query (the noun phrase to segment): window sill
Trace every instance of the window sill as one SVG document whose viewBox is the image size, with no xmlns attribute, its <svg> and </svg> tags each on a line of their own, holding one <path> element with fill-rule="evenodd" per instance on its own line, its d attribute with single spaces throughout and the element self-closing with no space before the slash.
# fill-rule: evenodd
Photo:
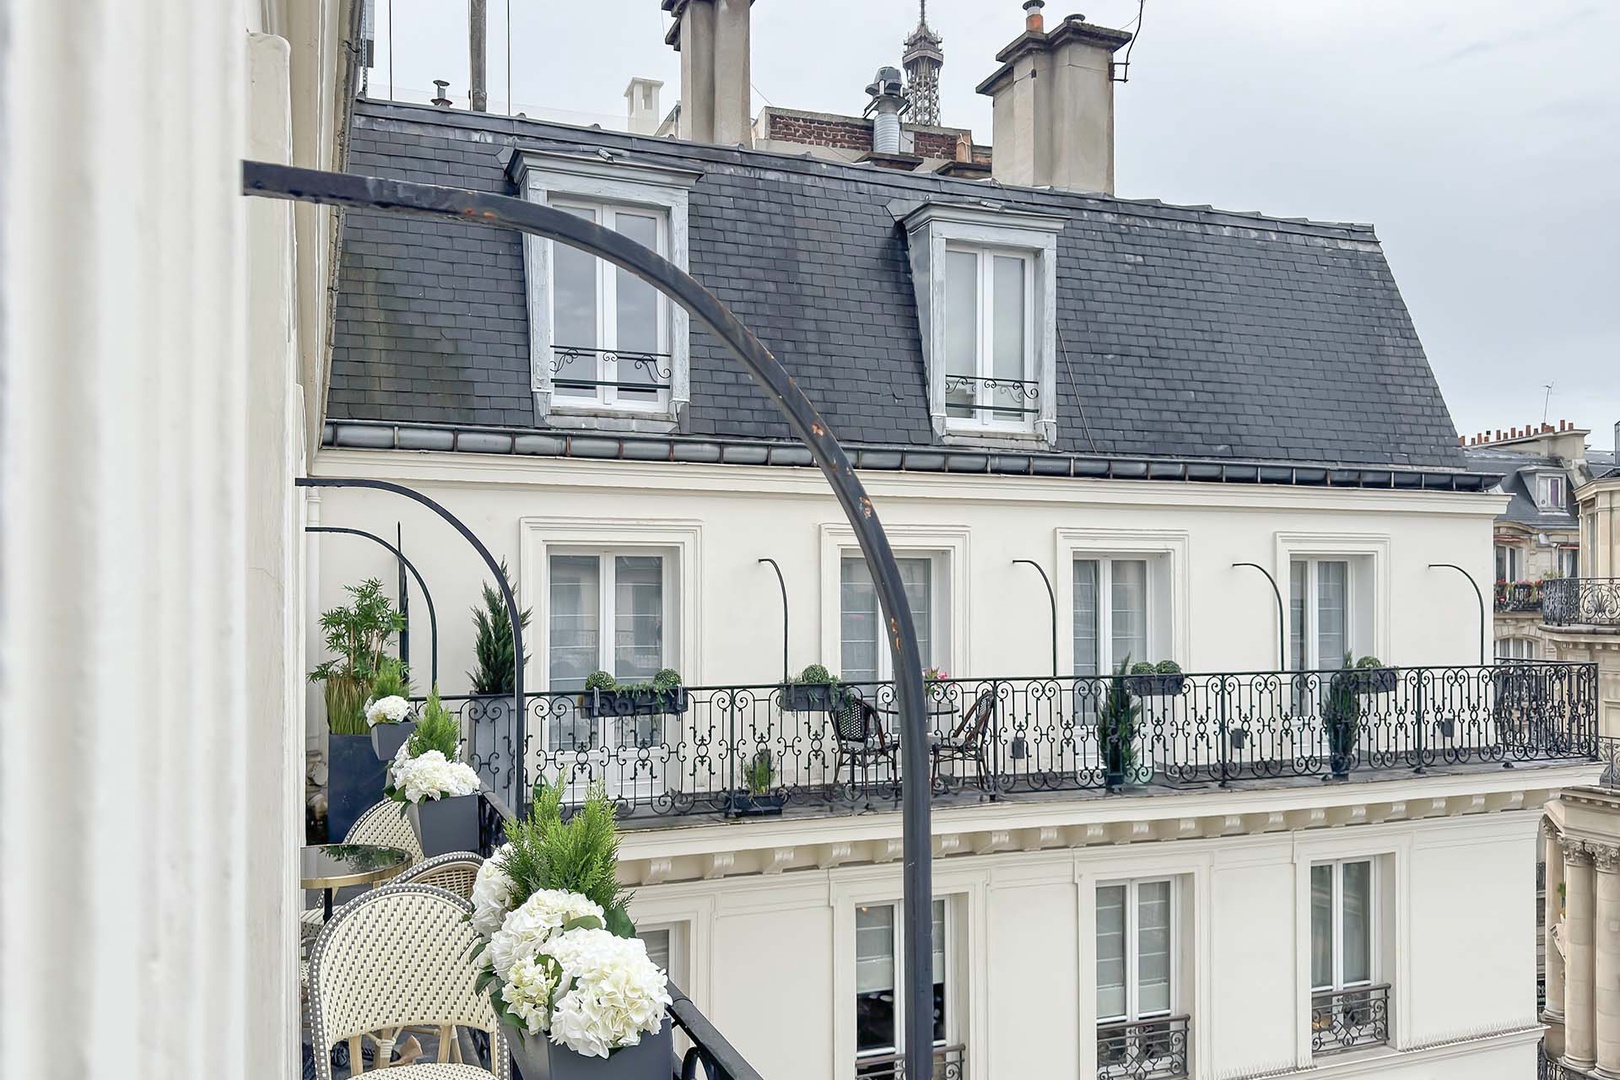
<svg viewBox="0 0 1620 1080">
<path fill-rule="evenodd" d="M 944 445 L 967 446 L 978 448 L 998 448 L 1015 450 L 1050 449 L 1055 445 L 1035 431 L 1016 431 L 992 429 L 977 429 L 948 427 L 940 439 Z"/>
<path fill-rule="evenodd" d="M 585 406 L 559 405 L 554 401 L 546 416 L 546 424 L 555 429 L 646 434 L 672 434 L 679 432 L 679 419 L 673 410 L 632 410 Z"/>
</svg>

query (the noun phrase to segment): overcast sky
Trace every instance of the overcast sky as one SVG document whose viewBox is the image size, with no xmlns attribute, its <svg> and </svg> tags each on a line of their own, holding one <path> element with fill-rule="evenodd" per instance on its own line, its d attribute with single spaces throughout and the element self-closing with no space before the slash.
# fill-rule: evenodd
<svg viewBox="0 0 1620 1080">
<path fill-rule="evenodd" d="M 1375 224 L 1460 432 L 1539 422 L 1547 383 L 1553 384 L 1546 416 L 1593 428 L 1592 445 L 1608 448 L 1620 405 L 1620 2 L 1601 0 L 1148 0 L 1127 83 L 1117 93 L 1117 183 L 1120 196 Z M 508 81 L 517 110 L 578 123 L 622 123 L 624 84 L 637 75 L 663 79 L 665 110 L 679 97 L 679 57 L 661 41 L 667 21 L 652 0 L 488 0 L 491 109 L 505 111 Z M 899 62 L 900 42 L 916 22 L 915 0 L 757 0 L 754 9 L 754 104 L 858 114 L 875 68 Z M 448 79 L 456 106 L 466 105 L 466 8 L 461 0 L 375 0 L 378 42 L 371 94 L 425 101 L 435 78 Z M 929 0 L 929 22 L 945 38 L 941 120 L 990 141 L 990 103 L 973 88 L 994 69 L 994 53 L 1022 29 L 1021 0 Z M 1046 9 L 1052 21 L 1079 6 L 1091 22 L 1126 27 L 1137 17 L 1137 0 L 1054 0 Z"/>
</svg>

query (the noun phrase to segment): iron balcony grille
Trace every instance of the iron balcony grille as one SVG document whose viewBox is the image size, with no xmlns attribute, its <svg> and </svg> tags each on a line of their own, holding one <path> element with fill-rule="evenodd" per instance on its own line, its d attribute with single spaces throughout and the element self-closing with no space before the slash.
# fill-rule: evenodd
<svg viewBox="0 0 1620 1080">
<path fill-rule="evenodd" d="M 554 346 L 551 367 L 554 389 L 593 390 L 606 387 L 624 391 L 645 391 L 651 393 L 670 390 L 672 371 L 672 358 L 670 354 L 635 351 L 618 351 L 579 346 Z M 600 372 L 602 362 L 614 362 L 621 377 L 626 366 L 645 375 L 645 380 L 605 380 L 582 377 L 578 372 L 587 371 L 593 376 Z M 577 367 L 569 367 L 582 361 Z"/>
<path fill-rule="evenodd" d="M 1597 734 L 1595 665 L 1518 661 L 1487 666 L 1364 669 L 1347 677 L 1333 671 L 1126 676 L 1122 688 L 1138 711 L 1129 732 L 1110 728 L 1107 719 L 1114 680 L 1106 677 L 951 679 L 928 684 L 932 787 L 940 795 L 1078 791 L 1140 787 L 1169 790 L 1313 776 L 1406 775 L 1431 768 L 1538 761 L 1596 760 L 1603 748 Z M 521 717 L 504 697 L 446 697 L 468 733 L 468 759 L 506 803 L 521 813 L 534 780 L 563 781 L 571 799 L 592 783 L 604 783 L 627 823 L 652 816 L 745 814 L 758 807 L 835 810 L 899 797 L 896 691 L 890 683 L 695 687 L 637 694 L 529 693 Z"/>
<path fill-rule="evenodd" d="M 1544 1038 L 1538 1045 L 1537 1062 L 1537 1080 L 1593 1080 L 1595 1074 L 1569 1066 L 1560 1058 L 1550 1055 Z"/>
<path fill-rule="evenodd" d="M 860 1058 L 857 1062 L 856 1075 L 861 1080 L 905 1080 L 906 1075 L 903 1055 L 895 1054 Z M 937 1047 L 934 1052 L 933 1069 L 933 1080 L 964 1080 L 967 1075 L 965 1056 L 965 1046 L 961 1045 Z"/>
<path fill-rule="evenodd" d="M 947 412 L 957 416 L 978 413 L 1012 416 L 1033 415 L 1038 413 L 1039 385 L 1038 381 L 946 374 L 944 386 L 946 395 L 966 394 L 974 401 L 947 401 Z M 975 403 L 981 393 L 991 397 L 991 404 Z M 1004 394 L 1007 401 L 1001 403 L 995 399 Z"/>
<path fill-rule="evenodd" d="M 1494 597 L 1494 610 L 1499 613 L 1536 613 L 1542 610 L 1542 590 L 1544 583 L 1540 581 L 1518 581 L 1514 582 L 1500 581 L 1495 584 Z"/>
<path fill-rule="evenodd" d="M 1542 582 L 1542 612 L 1545 623 L 1558 626 L 1620 627 L 1620 578 L 1564 578 Z"/>
<path fill-rule="evenodd" d="M 1311 1018 L 1312 1050 L 1314 1056 L 1323 1056 L 1359 1048 L 1388 1043 L 1388 984 L 1313 993 Z"/>
<path fill-rule="evenodd" d="M 1188 1016 L 1179 1016 L 1138 1021 L 1099 1024 L 1097 1031 L 1098 1080 L 1175 1080 L 1188 1076 Z"/>
</svg>

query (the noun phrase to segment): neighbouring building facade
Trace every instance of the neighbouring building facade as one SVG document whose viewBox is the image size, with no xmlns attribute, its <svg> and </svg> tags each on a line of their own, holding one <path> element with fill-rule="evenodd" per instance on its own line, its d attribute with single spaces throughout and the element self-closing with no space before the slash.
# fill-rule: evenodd
<svg viewBox="0 0 1620 1080">
<path fill-rule="evenodd" d="M 359 101 L 348 158 L 353 172 L 516 195 L 572 211 L 652 246 L 716 293 L 782 360 L 850 451 L 898 554 L 930 682 L 934 769 L 934 1031 L 941 1076 L 1223 1079 L 1285 1074 L 1518 1080 L 1536 1066 L 1534 879 L 1543 806 L 1562 789 L 1595 778 L 1595 676 L 1583 665 L 1483 666 L 1474 597 L 1442 562 L 1489 581 L 1499 476 L 1469 467 L 1375 235 L 1370 229 L 1113 198 L 1110 55 L 1126 36 L 1072 19 L 1046 30 L 1038 9 L 981 88 L 996 100 L 995 172 L 1002 183 L 737 147 L 736 71 L 691 71 L 718 51 L 697 34 L 748 38 L 673 1 L 683 59 L 682 139 L 647 138 L 426 107 Z M 323 438 L 312 473 L 404 482 L 447 506 L 509 564 L 529 624 L 524 721 L 505 729 L 464 692 L 482 566 L 444 522 L 382 492 L 326 489 L 307 504 L 311 522 L 399 535 L 438 603 L 438 686 L 461 709 L 474 762 L 515 798 L 533 778 L 605 785 L 624 811 L 623 867 L 640 928 L 679 982 L 762 1074 L 782 1080 L 894 1078 L 901 1017 L 900 839 L 889 662 L 869 576 L 826 486 L 769 402 L 685 314 L 638 280 L 566 247 L 462 224 L 350 211 L 345 220 Z M 395 578 L 389 557 L 338 536 L 310 537 L 311 620 L 362 577 Z M 636 700 L 583 689 L 593 671 L 637 683 L 676 670 L 681 689 Z M 1052 79 L 1062 92 L 1026 100 L 1029 73 L 1078 66 L 1101 78 Z M 814 691 L 788 681 L 814 662 L 841 676 L 842 689 Z M 1142 662 L 1173 661 L 1182 670 L 1109 677 Z M 412 670 L 423 689 L 422 621 L 415 619 Z M 322 712 L 312 695 L 308 745 L 319 753 Z"/>
</svg>

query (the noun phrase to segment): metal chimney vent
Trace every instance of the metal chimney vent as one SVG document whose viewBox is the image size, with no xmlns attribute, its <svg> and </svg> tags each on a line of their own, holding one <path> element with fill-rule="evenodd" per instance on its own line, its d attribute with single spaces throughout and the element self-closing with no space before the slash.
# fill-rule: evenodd
<svg viewBox="0 0 1620 1080">
<path fill-rule="evenodd" d="M 901 140 L 900 115 L 907 105 L 903 88 L 903 76 L 898 68 L 886 66 L 879 69 L 875 79 L 865 90 L 872 98 L 865 113 L 873 117 L 873 152 L 877 154 L 899 155 Z"/>
</svg>

